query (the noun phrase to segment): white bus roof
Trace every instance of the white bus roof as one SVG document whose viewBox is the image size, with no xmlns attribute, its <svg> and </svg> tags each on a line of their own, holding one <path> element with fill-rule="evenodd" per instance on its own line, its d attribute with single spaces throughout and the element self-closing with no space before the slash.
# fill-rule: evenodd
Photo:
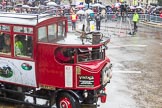
<svg viewBox="0 0 162 108">
<path fill-rule="evenodd" d="M 48 14 L 24 14 L 10 13 L 0 13 L 0 23 L 11 24 L 27 25 L 34 26 L 38 23 L 43 21 L 52 17 L 52 15 Z"/>
</svg>

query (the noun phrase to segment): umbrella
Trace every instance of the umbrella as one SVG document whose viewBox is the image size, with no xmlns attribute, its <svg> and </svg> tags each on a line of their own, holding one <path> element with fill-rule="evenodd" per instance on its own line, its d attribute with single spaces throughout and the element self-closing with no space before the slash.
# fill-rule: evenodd
<svg viewBox="0 0 162 108">
<path fill-rule="evenodd" d="M 140 7 L 142 6 L 138 6 L 137 5 L 136 10 L 140 10 L 144 11 L 144 8 Z"/>
<path fill-rule="evenodd" d="M 85 11 L 81 10 L 80 10 L 75 13 L 77 14 L 85 14 Z"/>
<path fill-rule="evenodd" d="M 121 4 L 122 3 L 115 3 L 114 7 L 117 8 L 119 8 Z"/>
<path fill-rule="evenodd" d="M 46 0 L 44 2 L 44 3 L 48 3 L 50 1 Z"/>
<path fill-rule="evenodd" d="M 6 8 L 12 8 L 14 7 L 10 5 L 6 5 Z"/>
<path fill-rule="evenodd" d="M 144 9 L 140 6 L 137 6 L 136 9 Z"/>
<path fill-rule="evenodd" d="M 30 7 L 30 9 L 38 9 L 40 8 L 36 6 L 34 7 Z"/>
<path fill-rule="evenodd" d="M 78 5 L 75 7 L 80 8 L 84 8 L 86 6 L 82 5 Z"/>
<path fill-rule="evenodd" d="M 58 5 L 54 2 L 49 2 L 48 1 L 47 6 L 56 6 Z"/>
<path fill-rule="evenodd" d="M 90 14 L 90 13 L 94 13 L 94 11 L 90 9 L 87 9 L 85 12 L 85 13 Z"/>
<path fill-rule="evenodd" d="M 23 4 L 18 4 L 14 7 L 22 7 Z"/>
<path fill-rule="evenodd" d="M 43 8 L 49 7 L 44 5 L 39 5 L 40 10 L 41 9 L 45 9 Z"/>
<path fill-rule="evenodd" d="M 30 8 L 30 6 L 28 5 L 22 5 L 22 8 Z"/>
<path fill-rule="evenodd" d="M 71 6 L 76 6 L 76 3 L 72 2 L 74 3 L 71 3 Z"/>
<path fill-rule="evenodd" d="M 137 9 L 133 6 L 128 7 L 131 9 Z"/>
<path fill-rule="evenodd" d="M 64 5 L 65 9 L 70 9 L 70 5 Z"/>
<path fill-rule="evenodd" d="M 94 4 L 93 3 L 92 7 L 98 7 L 105 8 L 105 6 L 98 3 Z"/>
</svg>

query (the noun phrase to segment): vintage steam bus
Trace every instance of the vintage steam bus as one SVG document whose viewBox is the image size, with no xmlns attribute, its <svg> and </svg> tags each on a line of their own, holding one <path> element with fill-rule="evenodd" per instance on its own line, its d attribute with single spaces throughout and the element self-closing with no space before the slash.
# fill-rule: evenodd
<svg viewBox="0 0 162 108">
<path fill-rule="evenodd" d="M 33 14 L 1 13 L 0 16 L 0 100 L 4 100 L 41 107 L 51 107 L 55 104 L 57 108 L 79 108 L 86 105 L 97 106 L 98 98 L 101 98 L 101 102 L 105 102 L 106 98 L 106 94 L 105 90 L 106 86 L 110 81 L 111 77 L 111 66 L 110 59 L 106 55 L 106 46 L 110 39 L 110 38 L 102 35 L 98 32 L 93 32 L 89 34 L 84 37 L 77 36 L 72 33 L 68 33 L 68 23 L 66 17 L 62 17 L 46 14 L 41 14 L 37 15 Z M 39 99 L 46 100 L 46 104 L 39 103 Z"/>
</svg>

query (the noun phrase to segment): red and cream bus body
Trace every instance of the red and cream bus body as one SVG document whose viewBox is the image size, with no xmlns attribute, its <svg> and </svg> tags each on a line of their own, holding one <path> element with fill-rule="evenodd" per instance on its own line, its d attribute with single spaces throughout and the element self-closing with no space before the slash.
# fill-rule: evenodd
<svg viewBox="0 0 162 108">
<path fill-rule="evenodd" d="M 49 107 L 56 104 L 57 108 L 77 108 L 81 107 L 85 105 L 89 105 L 96 106 L 99 97 L 103 103 L 106 99 L 106 94 L 105 90 L 106 86 L 110 81 L 111 75 L 111 66 L 110 59 L 106 55 L 106 46 L 110 39 L 109 37 L 103 36 L 98 32 L 94 32 L 83 37 L 78 36 L 81 34 L 74 35 L 75 33 L 68 32 L 68 23 L 66 17 L 62 17 L 46 14 L 41 14 L 37 15 L 33 14 L 21 14 L 5 13 L 1 13 L 0 16 L 0 92 L 0 99 L 12 101 L 36 106 Z M 57 57 L 57 55 L 60 50 L 64 50 L 63 53 L 66 58 L 70 58 L 70 61 L 59 60 L 61 56 Z M 37 100 L 38 98 L 47 100 L 45 105 L 40 105 Z M 32 102 L 28 101 L 26 97 L 32 97 Z"/>
</svg>

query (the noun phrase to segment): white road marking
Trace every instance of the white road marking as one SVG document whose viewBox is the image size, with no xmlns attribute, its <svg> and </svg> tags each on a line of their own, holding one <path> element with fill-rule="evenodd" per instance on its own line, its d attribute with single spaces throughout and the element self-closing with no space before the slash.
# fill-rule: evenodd
<svg viewBox="0 0 162 108">
<path fill-rule="evenodd" d="M 123 71 L 119 70 L 115 70 L 111 72 L 114 73 L 122 73 L 135 74 L 139 74 L 143 72 L 139 71 Z"/>
<path fill-rule="evenodd" d="M 129 47 L 146 47 L 148 45 L 118 45 L 116 46 L 107 46 L 110 48 L 116 48 Z"/>
</svg>

